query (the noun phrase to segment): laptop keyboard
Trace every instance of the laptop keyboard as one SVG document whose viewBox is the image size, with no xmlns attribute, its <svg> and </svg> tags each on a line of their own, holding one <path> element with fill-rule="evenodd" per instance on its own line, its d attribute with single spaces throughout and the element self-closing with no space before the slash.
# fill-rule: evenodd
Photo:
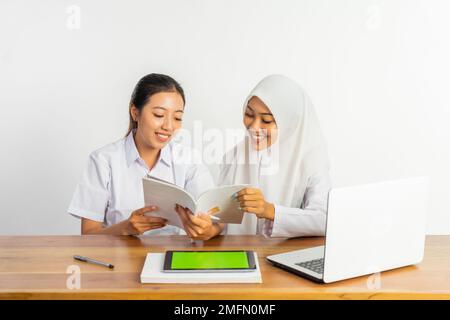
<svg viewBox="0 0 450 320">
<path fill-rule="evenodd" d="M 317 273 L 319 274 L 323 274 L 324 264 L 324 259 L 322 258 L 318 259 L 303 262 L 297 263 L 294 264 Z"/>
</svg>

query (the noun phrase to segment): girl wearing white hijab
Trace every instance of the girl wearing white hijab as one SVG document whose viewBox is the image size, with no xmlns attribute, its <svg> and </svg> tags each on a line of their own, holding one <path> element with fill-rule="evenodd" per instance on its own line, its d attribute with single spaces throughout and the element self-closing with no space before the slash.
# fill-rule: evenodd
<svg viewBox="0 0 450 320">
<path fill-rule="evenodd" d="M 225 154 L 218 181 L 220 185 L 237 184 L 248 184 L 252 186 L 242 190 L 234 196 L 245 213 L 242 224 L 229 224 L 226 229 L 227 234 L 262 234 L 266 236 L 282 237 L 318 236 L 324 234 L 325 229 L 328 193 L 331 187 L 328 156 L 324 139 L 310 99 L 299 85 L 292 80 L 282 75 L 270 75 L 259 82 L 246 99 L 244 105 L 244 123 L 248 134 L 242 142 Z"/>
</svg>

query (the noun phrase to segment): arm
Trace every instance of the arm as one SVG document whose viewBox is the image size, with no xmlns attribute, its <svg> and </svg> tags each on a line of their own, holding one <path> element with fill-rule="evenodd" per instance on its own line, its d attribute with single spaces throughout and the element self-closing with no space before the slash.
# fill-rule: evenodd
<svg viewBox="0 0 450 320">
<path fill-rule="evenodd" d="M 323 236 L 325 233 L 328 198 L 328 194 L 331 187 L 331 181 L 328 172 L 320 172 L 310 176 L 305 192 L 301 208 L 288 207 L 274 204 L 274 210 L 275 212 L 273 221 L 265 221 L 264 231 L 265 235 L 273 237 L 290 237 L 313 236 Z"/>
<path fill-rule="evenodd" d="M 111 174 L 109 165 L 107 161 L 97 154 L 91 154 L 86 168 L 76 189 L 68 210 L 69 214 L 81 219 L 81 234 L 100 234 L 131 235 L 140 234 L 146 231 L 165 226 L 166 220 L 159 218 L 146 216 L 145 213 L 155 210 L 154 206 L 145 207 L 134 211 L 127 220 L 121 222 L 110 226 L 104 226 L 103 223 L 105 216 L 105 212 L 109 202 L 110 196 L 110 192 L 109 187 L 111 179 Z"/>
<path fill-rule="evenodd" d="M 279 237 L 321 236 L 325 234 L 325 229 L 327 209 L 328 193 L 331 187 L 331 184 L 328 172 L 321 172 L 310 177 L 305 191 L 301 208 L 289 207 L 267 202 L 261 190 L 254 188 L 246 188 L 237 193 L 236 197 L 240 204 L 241 209 L 247 213 L 254 214 L 259 218 L 265 218 L 263 234 L 267 236 Z"/>
<path fill-rule="evenodd" d="M 224 229 L 224 224 L 218 223 L 212 223 L 209 214 L 204 214 L 194 215 L 190 210 L 177 205 L 176 210 L 183 224 L 184 229 L 189 237 L 196 240 L 208 240 L 222 233 Z M 185 189 L 196 198 L 203 192 L 213 188 L 215 185 L 211 175 L 207 167 L 202 164 L 195 164 L 190 167 L 187 173 L 187 177 L 185 185 Z"/>
<path fill-rule="evenodd" d="M 129 226 L 128 225 L 128 221 L 126 220 L 108 227 L 104 227 L 102 222 L 92 220 L 85 218 L 81 218 L 81 235 L 96 234 L 105 234 L 122 235 L 126 235 L 128 234 L 127 230 Z"/>
<path fill-rule="evenodd" d="M 156 210 L 157 207 L 151 206 L 149 207 L 145 207 L 137 210 L 132 213 L 129 219 L 123 221 L 113 225 L 105 227 L 102 222 L 91 220 L 86 218 L 82 218 L 81 223 L 81 235 L 92 234 L 99 234 L 122 235 L 138 235 L 150 230 L 160 228 L 165 226 L 167 220 L 157 217 L 146 216 L 145 213 Z"/>
</svg>

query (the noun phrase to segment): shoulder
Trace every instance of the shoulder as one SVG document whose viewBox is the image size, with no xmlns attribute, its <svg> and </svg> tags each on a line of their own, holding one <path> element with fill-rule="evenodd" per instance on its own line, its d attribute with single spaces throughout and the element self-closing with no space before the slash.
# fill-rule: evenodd
<svg viewBox="0 0 450 320">
<path fill-rule="evenodd" d="M 328 190 L 332 188 L 332 183 L 329 170 L 326 168 L 321 169 L 323 170 L 319 170 L 315 172 L 309 176 L 308 181 L 307 188 L 309 189 L 313 188 L 318 188 L 329 191 Z"/>
<path fill-rule="evenodd" d="M 244 163 L 240 161 L 240 157 L 239 152 L 243 152 L 244 142 L 240 141 L 235 145 L 227 150 L 223 155 L 218 169 L 219 169 L 217 180 L 217 185 L 230 185 L 235 183 L 233 171 L 236 170 L 236 165 Z"/>
<path fill-rule="evenodd" d="M 91 152 L 89 156 L 89 161 L 95 163 L 99 165 L 110 165 L 111 163 L 123 158 L 125 154 L 125 138 L 116 141 L 108 144 Z"/>
<path fill-rule="evenodd" d="M 246 142 L 244 138 L 232 147 L 227 149 L 223 155 L 222 160 L 222 165 L 229 165 L 237 162 L 239 155 L 245 152 Z"/>
</svg>

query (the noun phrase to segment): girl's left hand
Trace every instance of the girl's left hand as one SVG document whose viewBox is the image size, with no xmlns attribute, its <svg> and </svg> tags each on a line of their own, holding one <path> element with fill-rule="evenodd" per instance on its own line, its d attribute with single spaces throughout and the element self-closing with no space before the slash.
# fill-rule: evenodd
<svg viewBox="0 0 450 320">
<path fill-rule="evenodd" d="M 250 213 L 255 214 L 259 218 L 264 218 L 270 220 L 274 220 L 275 212 L 275 208 L 273 204 L 266 201 L 263 194 L 260 189 L 254 188 L 244 188 L 234 195 L 235 199 L 239 200 L 241 210 Z"/>
<path fill-rule="evenodd" d="M 188 235 L 191 239 L 198 240 L 208 240 L 214 237 L 219 234 L 223 229 L 223 224 L 212 223 L 210 216 L 207 214 L 203 214 L 195 215 L 187 208 L 182 207 L 177 204 L 175 208 L 183 224 L 185 230 Z"/>
</svg>

